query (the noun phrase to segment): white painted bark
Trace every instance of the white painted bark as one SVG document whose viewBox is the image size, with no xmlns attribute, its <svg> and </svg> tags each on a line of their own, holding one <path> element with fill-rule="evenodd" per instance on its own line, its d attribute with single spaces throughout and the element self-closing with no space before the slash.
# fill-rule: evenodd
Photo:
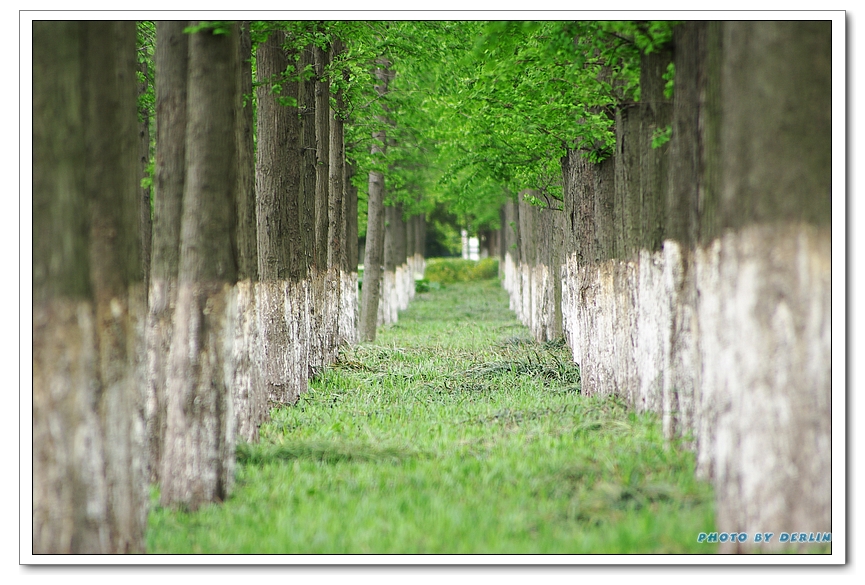
<svg viewBox="0 0 865 585">
<path fill-rule="evenodd" d="M 520 297 L 521 289 L 519 285 L 519 269 L 514 260 L 512 255 L 509 251 L 505 253 L 503 272 L 504 272 L 503 285 L 505 289 L 509 294 L 509 308 L 516 313 L 518 308 L 522 305 Z"/>
<path fill-rule="evenodd" d="M 378 323 L 379 326 L 386 326 L 396 322 L 397 318 L 396 279 L 396 275 L 395 271 L 383 270 L 382 283 L 380 295 Z"/>
<path fill-rule="evenodd" d="M 414 279 L 423 278 L 425 273 L 425 268 L 426 264 L 425 259 L 420 253 L 415 253 L 412 259 L 412 267 Z M 413 299 L 415 289 L 413 281 L 411 288 L 412 292 L 412 297 Z"/>
<path fill-rule="evenodd" d="M 146 435 L 148 439 L 148 450 L 147 477 L 152 484 L 158 482 L 166 420 L 166 400 L 165 387 L 168 370 L 168 358 L 173 330 L 173 315 L 177 295 L 176 282 L 158 278 L 151 278 L 149 296 L 149 303 L 145 333 L 145 340 L 147 363 L 145 407 Z"/>
<path fill-rule="evenodd" d="M 663 253 L 642 253 L 634 263 L 611 260 L 596 266 L 577 266 L 574 255 L 563 266 L 563 318 L 566 337 L 580 366 L 584 395 L 616 394 L 629 400 L 634 407 L 660 413 L 668 438 L 693 435 L 699 475 L 716 485 L 719 531 L 830 532 L 830 512 L 831 268 L 830 230 L 798 225 L 781 226 L 752 226 L 737 233 L 730 233 L 688 256 L 675 242 L 665 241 Z"/>
<path fill-rule="evenodd" d="M 325 275 L 311 267 L 308 288 L 309 301 L 308 306 L 309 315 L 308 320 L 309 334 L 308 338 L 309 348 L 309 375 L 313 376 L 321 370 L 325 363 L 324 310 Z"/>
<path fill-rule="evenodd" d="M 408 292 L 406 284 L 406 277 L 408 272 L 406 263 L 396 267 L 395 278 L 395 291 L 397 310 L 401 311 L 406 309 L 408 305 Z"/>
<path fill-rule="evenodd" d="M 261 385 L 261 374 L 260 339 L 258 333 L 258 319 L 255 293 L 257 285 L 248 279 L 236 283 L 236 309 L 231 327 L 234 335 L 230 368 L 231 374 L 231 389 L 234 407 L 237 440 L 250 443 L 259 441 L 259 425 L 267 418 L 266 398 Z"/>
<path fill-rule="evenodd" d="M 324 354 L 325 364 L 333 363 L 338 356 L 340 316 L 340 301 L 341 283 L 339 267 L 333 266 L 327 270 L 325 282 L 325 293 L 323 317 L 324 321 L 325 352 Z"/>
<path fill-rule="evenodd" d="M 534 339 L 540 342 L 550 341 L 561 337 L 562 333 L 556 321 L 557 312 L 554 276 L 551 268 L 543 264 L 532 266 L 523 265 L 517 266 L 510 254 L 506 252 L 503 271 L 503 286 L 509 294 L 510 309 L 515 312 L 522 323 L 528 327 Z M 563 277 L 559 273 L 558 278 Z"/>
<path fill-rule="evenodd" d="M 98 411 L 105 449 L 105 473 L 108 490 L 108 511 L 112 533 L 112 552 L 124 554 L 142 552 L 148 505 L 146 471 L 148 456 L 146 446 L 144 404 L 144 378 L 146 370 L 146 354 L 140 350 L 144 345 L 144 328 L 146 309 L 144 283 L 140 282 L 129 286 L 127 297 L 110 299 L 102 318 L 103 341 L 109 334 L 116 346 L 108 349 L 105 342 L 100 343 L 101 363 L 101 389 Z"/>
<path fill-rule="evenodd" d="M 268 406 L 292 403 L 292 387 L 291 340 L 286 315 L 286 281 L 257 282 L 256 304 L 258 328 L 260 337 L 261 370 Z"/>
<path fill-rule="evenodd" d="M 697 276 L 700 355 L 703 367 L 701 384 L 703 415 L 714 418 L 714 435 L 706 436 L 700 446 L 709 451 L 718 504 L 718 530 L 756 531 L 770 525 L 777 531 L 831 532 L 831 230 L 798 225 L 783 226 L 753 226 L 721 238 L 719 254 L 712 254 L 704 264 L 698 260 Z M 710 291 L 705 284 L 718 285 Z"/>
<path fill-rule="evenodd" d="M 167 429 L 161 476 L 162 484 L 161 499 L 164 506 L 181 503 L 193 510 L 205 503 L 222 500 L 230 492 L 234 479 L 235 419 L 233 411 L 233 395 L 228 386 L 232 380 L 231 360 L 234 337 L 230 328 L 236 317 L 235 287 L 225 284 L 216 289 L 206 290 L 198 283 L 181 284 L 178 289 L 178 301 L 175 320 L 187 326 L 175 328 L 169 359 L 170 369 L 167 382 Z"/>
<path fill-rule="evenodd" d="M 288 386 L 287 390 L 289 403 L 295 403 L 301 393 L 306 392 L 308 381 L 308 367 L 309 355 L 307 333 L 309 328 L 308 319 L 308 310 L 306 294 L 306 287 L 303 281 L 285 283 L 284 310 L 284 318 L 289 341 L 288 348 Z"/>
<path fill-rule="evenodd" d="M 353 346 L 358 340 L 358 276 L 357 272 L 350 272 L 340 271 L 340 277 L 341 289 L 339 298 L 340 302 L 339 317 L 339 331 L 341 343 L 345 343 Z"/>
<path fill-rule="evenodd" d="M 94 554 L 110 552 L 110 537 L 107 519 L 107 489 L 104 473 L 104 448 L 97 415 L 93 407 L 98 388 L 91 382 L 97 378 L 97 357 L 94 309 L 92 303 L 60 299 L 33 305 L 33 554 L 81 553 Z"/>
</svg>

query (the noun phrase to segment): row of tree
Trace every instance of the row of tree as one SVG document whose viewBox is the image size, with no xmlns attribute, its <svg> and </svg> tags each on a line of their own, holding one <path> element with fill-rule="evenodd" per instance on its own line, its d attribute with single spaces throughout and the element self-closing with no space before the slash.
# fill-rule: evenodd
<svg viewBox="0 0 865 585">
<path fill-rule="evenodd" d="M 357 77 L 365 54 L 350 56 L 342 39 L 355 25 L 273 22 L 33 22 L 34 81 L 33 424 L 33 549 L 35 553 L 142 552 L 150 483 L 159 485 L 161 504 L 195 507 L 225 498 L 232 489 L 236 441 L 255 441 L 271 407 L 292 404 L 306 388 L 308 377 L 335 359 L 340 345 L 358 340 L 358 202 L 354 159 L 346 157 L 346 124 L 373 71 Z M 372 293 L 363 337 L 374 339 L 376 324 L 394 321 L 396 309 L 406 307 L 416 271 L 423 271 L 423 218 L 398 215 L 374 232 L 375 246 L 367 245 L 366 295 Z M 367 128 L 367 138 L 349 145 L 351 153 L 387 145 Z M 381 200 L 371 213 L 383 216 Z"/>
<path fill-rule="evenodd" d="M 769 525 L 777 532 L 831 532 L 831 102 L 832 30 L 829 22 L 686 22 L 673 27 L 672 35 L 640 55 L 638 98 L 612 101 L 605 113 L 614 138 L 608 156 L 599 159 L 592 144 L 571 143 L 559 161 L 564 203 L 534 207 L 526 200 L 545 200 L 539 182 L 505 207 L 502 226 L 507 246 L 502 250 L 505 281 L 514 309 L 540 341 L 564 334 L 580 367 L 583 393 L 620 396 L 635 409 L 659 413 L 668 439 L 685 441 L 697 454 L 697 474 L 715 484 L 718 531 L 754 534 Z M 775 540 L 768 543 L 726 541 L 721 551 L 778 550 L 791 545 Z M 617 39 L 638 39 L 619 26 Z"/>
<path fill-rule="evenodd" d="M 756 514 L 744 521 L 732 511 L 742 483 L 761 475 L 756 454 L 741 468 L 720 455 L 785 432 L 744 415 L 752 408 L 772 420 L 805 404 L 818 404 L 809 432 L 821 446 L 827 429 L 825 367 L 801 372 L 806 385 L 786 393 L 781 372 L 826 360 L 825 314 L 827 186 L 827 32 L 824 25 L 639 22 L 219 22 L 138 24 L 138 61 L 132 23 L 34 23 L 34 479 L 34 545 L 37 550 L 140 550 L 147 481 L 160 482 L 162 503 L 195 505 L 226 496 L 232 484 L 234 441 L 253 440 L 269 405 L 292 403 L 312 373 L 334 359 L 339 343 L 374 339 L 377 324 L 392 322 L 413 292 L 413 274 L 422 271 L 426 229 L 445 232 L 447 216 L 499 246 L 513 307 L 540 340 L 566 336 L 582 369 L 586 393 L 618 393 L 638 407 L 662 411 L 669 436 L 694 435 L 702 474 L 715 477 L 732 530 L 752 530 Z M 134 118 L 137 80 L 139 110 L 156 107 L 156 149 L 151 194 L 138 184 L 149 157 L 147 114 Z M 775 451 L 780 466 L 793 451 L 812 454 L 800 473 L 816 479 L 824 452 L 804 449 L 792 438 Z M 723 373 L 736 371 L 745 362 L 750 386 L 763 389 L 760 408 Z M 722 312 L 745 338 L 766 342 L 742 354 L 724 331 Z M 800 514 L 823 528 L 826 509 L 819 501 Z M 358 239 L 364 240 L 363 285 L 358 299 Z M 781 367 L 778 355 L 813 356 Z M 156 38 L 154 63 L 148 62 L 147 39 Z M 796 149 L 821 144 L 810 159 Z M 796 345 L 804 330 L 816 343 Z M 771 116 L 752 110 L 757 98 Z M 155 70 L 156 92 L 147 91 Z"/>
</svg>

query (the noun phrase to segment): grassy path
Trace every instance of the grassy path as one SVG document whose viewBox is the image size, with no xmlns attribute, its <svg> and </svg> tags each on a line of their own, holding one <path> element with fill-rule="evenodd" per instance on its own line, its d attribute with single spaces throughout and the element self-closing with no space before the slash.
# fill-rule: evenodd
<svg viewBox="0 0 865 585">
<path fill-rule="evenodd" d="M 692 455 L 664 446 L 658 420 L 629 413 L 618 400 L 581 397 L 578 373 L 561 344 L 536 345 L 508 310 L 506 295 L 495 280 L 454 285 L 417 296 L 397 325 L 380 333 L 377 342 L 346 350 L 338 364 L 317 379 L 295 407 L 275 412 L 258 445 L 242 445 L 238 451 L 238 484 L 229 501 L 191 513 L 158 509 L 151 513 L 147 550 L 157 553 L 710 553 L 715 545 L 697 544 L 697 534 L 714 529 L 711 489 L 694 479 Z"/>
</svg>

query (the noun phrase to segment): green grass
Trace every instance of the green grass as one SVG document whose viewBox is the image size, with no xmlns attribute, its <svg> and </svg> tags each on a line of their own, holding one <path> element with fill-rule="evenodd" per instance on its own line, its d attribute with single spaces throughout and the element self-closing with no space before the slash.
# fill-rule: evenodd
<svg viewBox="0 0 865 585">
<path fill-rule="evenodd" d="M 317 377 L 295 407 L 274 411 L 259 444 L 238 447 L 237 488 L 226 502 L 191 513 L 155 508 L 149 517 L 148 552 L 160 553 L 712 553 L 716 546 L 696 543 L 697 533 L 715 530 L 711 488 L 695 480 L 693 455 L 663 442 L 659 421 L 654 416 L 633 414 L 617 399 L 581 396 L 578 373 L 562 343 L 536 344 L 507 309 L 507 297 L 495 280 L 455 284 L 418 296 L 396 325 L 380 331 L 377 342 L 345 350 L 336 364 Z"/>
</svg>

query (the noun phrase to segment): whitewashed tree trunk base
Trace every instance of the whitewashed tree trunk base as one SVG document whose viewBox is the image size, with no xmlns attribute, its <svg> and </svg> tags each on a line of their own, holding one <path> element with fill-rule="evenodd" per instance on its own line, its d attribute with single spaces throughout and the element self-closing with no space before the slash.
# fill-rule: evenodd
<svg viewBox="0 0 865 585">
<path fill-rule="evenodd" d="M 94 310 L 92 303 L 67 300 L 56 300 L 33 305 L 33 554 L 102 554 L 110 552 L 110 537 L 107 520 L 107 488 L 104 475 L 104 448 L 97 414 L 92 406 L 96 403 L 97 355 Z"/>
<path fill-rule="evenodd" d="M 193 511 L 205 503 L 223 500 L 230 492 L 234 477 L 235 422 L 230 385 L 233 336 L 231 328 L 236 312 L 235 288 L 226 284 L 206 286 L 180 283 L 175 323 L 185 323 L 186 327 L 176 328 L 169 358 L 170 368 L 167 386 L 168 403 L 166 437 L 162 468 L 161 503 L 166 506 L 182 505 Z"/>
<path fill-rule="evenodd" d="M 801 225 L 752 226 L 721 238 L 689 254 L 673 241 L 665 241 L 662 253 L 641 253 L 635 262 L 609 261 L 590 266 L 578 266 L 572 255 L 563 268 L 563 319 L 566 337 L 581 371 L 583 394 L 621 395 L 637 408 L 661 414 L 667 438 L 693 435 L 699 476 L 712 481 L 716 489 L 719 532 L 830 532 L 831 260 L 830 231 Z M 762 551 L 776 550 L 781 544 L 759 546 Z"/>
<path fill-rule="evenodd" d="M 259 426 L 267 418 L 266 399 L 262 387 L 260 367 L 261 360 L 256 297 L 256 284 L 247 279 L 236 284 L 236 311 L 231 325 L 234 336 L 230 366 L 231 372 L 231 388 L 233 399 L 236 424 L 236 435 L 238 440 L 251 443 L 259 441 Z"/>
</svg>

